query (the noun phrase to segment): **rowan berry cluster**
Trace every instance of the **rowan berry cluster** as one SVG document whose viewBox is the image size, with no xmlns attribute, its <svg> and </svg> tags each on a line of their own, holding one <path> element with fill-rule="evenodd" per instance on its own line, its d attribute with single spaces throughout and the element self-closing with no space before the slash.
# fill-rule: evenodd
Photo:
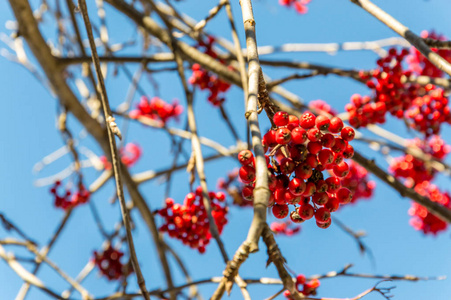
<svg viewBox="0 0 451 300">
<path fill-rule="evenodd" d="M 410 47 L 410 54 L 407 58 L 407 62 L 410 68 L 414 73 L 418 75 L 422 75 L 432 77 L 441 77 L 445 74 L 435 66 L 426 58 L 414 47 Z M 427 38 L 442 41 L 446 41 L 447 39 L 444 35 L 438 34 L 433 31 L 429 32 L 425 31 L 421 31 L 421 38 Z M 431 48 L 431 50 L 437 53 L 446 60 L 451 63 L 451 49 L 439 49 Z"/>
<path fill-rule="evenodd" d="M 411 226 L 417 230 L 421 230 L 425 234 L 431 234 L 435 235 L 439 232 L 447 229 L 447 223 L 440 219 L 430 212 L 424 207 L 417 203 L 413 202 L 408 212 L 412 217 L 410 221 Z M 441 192 L 438 187 L 432 184 L 428 181 L 423 181 L 423 182 L 415 186 L 415 191 L 424 196 L 429 198 L 431 201 L 436 202 L 440 204 L 449 209 L 451 209 L 451 199 L 450 195 L 446 192 Z"/>
<path fill-rule="evenodd" d="M 54 203 L 55 207 L 61 208 L 65 210 L 73 208 L 88 201 L 90 197 L 89 191 L 85 189 L 84 185 L 81 182 L 78 186 L 78 190 L 73 194 L 67 187 L 61 196 L 58 192 L 58 190 L 62 185 L 61 181 L 56 181 L 50 191 L 54 196 Z"/>
<path fill-rule="evenodd" d="M 409 187 L 412 187 L 423 182 L 432 180 L 436 172 L 431 166 L 426 164 L 424 161 L 417 158 L 410 154 L 406 154 L 406 155 L 399 157 L 393 159 L 390 165 L 390 170 L 396 178 L 405 178 L 406 180 L 405 184 Z M 418 138 L 410 141 L 407 146 L 410 147 L 414 146 L 422 150 L 425 154 L 429 154 L 434 158 L 440 160 L 444 159 L 447 154 L 451 151 L 451 146 L 445 144 L 445 142 L 438 136 L 432 136 L 424 141 Z"/>
<path fill-rule="evenodd" d="M 136 144 L 132 143 L 128 143 L 125 147 L 119 150 L 122 163 L 126 166 L 129 167 L 133 166 L 139 159 L 141 157 L 142 151 L 140 147 Z M 101 156 L 100 159 L 102 161 L 105 170 L 111 170 L 112 166 L 110 162 L 107 160 L 106 156 Z"/>
<path fill-rule="evenodd" d="M 244 198 L 242 194 L 243 184 L 238 181 L 238 173 L 239 169 L 237 168 L 228 173 L 227 178 L 221 178 L 218 180 L 217 187 L 220 190 L 225 190 L 228 195 L 233 199 L 233 204 L 243 207 L 249 207 L 253 205 L 252 201 Z"/>
<path fill-rule="evenodd" d="M 307 4 L 308 4 L 312 1 L 310 0 L 279 0 L 279 3 L 280 5 L 289 7 L 293 6 L 298 13 L 300 14 L 304 14 L 308 12 L 308 9 Z"/>
<path fill-rule="evenodd" d="M 272 192 L 270 202 L 273 214 L 278 218 L 285 218 L 289 213 L 289 205 L 293 205 L 295 209 L 290 214 L 290 219 L 295 223 L 301 223 L 315 216 L 316 224 L 322 228 L 330 227 L 331 221 L 330 214 L 338 209 L 340 204 L 350 203 L 353 194 L 347 187 L 341 187 L 341 179 L 349 173 L 349 167 L 344 159 L 353 157 L 354 149 L 348 142 L 352 140 L 355 134 L 353 129 L 349 127 L 344 127 L 342 120 L 337 117 L 329 118 L 322 115 L 316 116 L 310 112 L 305 112 L 300 119 L 285 112 L 277 112 L 274 116 L 273 120 L 277 128 L 265 134 L 262 141 L 265 151 L 269 151 L 267 158 L 268 168 L 270 172 L 269 181 L 269 188 Z M 252 199 L 255 176 L 255 164 L 253 154 L 248 150 L 243 150 L 238 154 L 238 159 L 242 165 L 239 172 L 240 180 L 248 185 L 243 188 L 243 196 L 248 199 Z M 326 179 L 322 173 L 327 170 L 331 170 L 333 175 Z"/>
<path fill-rule="evenodd" d="M 124 256 L 124 253 L 116 249 L 109 245 L 107 249 L 100 253 L 94 250 L 94 260 L 95 264 L 99 269 L 102 275 L 106 276 L 110 280 L 117 280 L 121 278 L 126 277 L 134 271 L 129 264 L 125 264 L 121 263 L 120 259 Z"/>
<path fill-rule="evenodd" d="M 323 113 L 324 114 L 328 114 L 332 116 L 338 115 L 337 114 L 337 113 L 328 103 L 323 100 L 312 100 L 314 101 L 310 101 L 308 107 L 312 110 L 318 111 Z"/>
<path fill-rule="evenodd" d="M 351 160 L 348 164 L 349 166 L 349 171 L 348 175 L 341 179 L 341 185 L 346 187 L 352 192 L 353 196 L 350 203 L 354 203 L 360 199 L 367 199 L 372 197 L 376 184 L 374 181 L 368 179 L 368 171 L 363 167 Z"/>
<path fill-rule="evenodd" d="M 410 108 L 406 112 L 405 116 L 410 124 L 411 128 L 424 133 L 427 137 L 434 134 L 439 134 L 441 123 L 446 123 L 451 124 L 451 111 L 448 105 L 448 99 L 444 89 L 436 88 L 431 84 L 425 85 L 425 90 L 430 93 L 423 96 L 416 97 L 413 101 Z"/>
<path fill-rule="evenodd" d="M 178 119 L 178 117 L 183 111 L 183 107 L 178 104 L 177 100 L 174 100 L 172 104 L 170 104 L 157 97 L 153 97 L 150 101 L 146 96 L 142 96 L 137 106 L 137 109 L 130 112 L 130 117 L 135 119 L 139 117 L 146 117 L 156 121 L 160 122 L 162 126 L 168 121 L 172 118 Z"/>
<path fill-rule="evenodd" d="M 270 226 L 270 228 L 275 234 L 282 235 L 291 236 L 300 232 L 301 228 L 300 226 L 294 226 L 290 221 L 287 221 L 283 222 L 272 222 Z"/>
<path fill-rule="evenodd" d="M 186 245 L 197 250 L 201 253 L 205 253 L 205 247 L 209 244 L 211 237 L 207 213 L 203 201 L 202 187 L 198 187 L 194 193 L 188 193 L 185 198 L 183 204 L 174 203 L 174 200 L 170 198 L 166 199 L 166 206 L 158 211 L 159 215 L 164 218 L 164 223 L 160 228 L 160 232 L 167 232 L 170 237 L 179 239 Z M 225 204 L 225 194 L 222 192 L 209 192 L 209 197 L 211 201 L 212 216 L 218 229 L 220 234 L 227 222 L 227 216 L 228 208 Z"/>
<path fill-rule="evenodd" d="M 399 52 L 394 48 L 390 48 L 387 57 L 377 60 L 378 68 L 368 73 L 361 74 L 361 79 L 366 80 L 366 84 L 374 93 L 373 97 L 363 96 L 356 94 L 351 97 L 351 103 L 347 104 L 345 108 L 349 113 L 349 121 L 351 125 L 357 128 L 376 123 L 385 123 L 385 115 L 387 112 L 398 118 L 402 118 L 405 110 L 409 108 L 413 99 L 417 98 L 419 86 L 414 84 L 406 84 L 406 80 L 411 76 L 411 71 L 405 71 L 402 66 L 402 62 L 409 52 L 405 48 Z"/>
<path fill-rule="evenodd" d="M 313 279 L 307 282 L 306 278 L 303 274 L 299 274 L 296 278 L 296 287 L 297 291 L 301 293 L 305 296 L 311 296 L 309 295 L 315 296 L 317 293 L 316 289 L 320 286 L 320 281 L 317 279 Z M 287 289 L 284 293 L 285 298 L 290 298 L 290 293 Z"/>
<path fill-rule="evenodd" d="M 209 90 L 210 94 L 207 100 L 215 106 L 221 106 L 225 99 L 222 95 L 227 92 L 231 85 L 212 73 L 204 69 L 198 64 L 192 64 L 192 70 L 193 72 L 191 77 L 189 78 L 189 82 L 193 85 L 198 87 L 202 90 Z M 197 48 L 203 48 L 203 52 L 208 55 L 215 59 L 219 57 L 213 49 L 213 45 L 215 41 L 214 37 L 209 36 L 206 43 L 202 41 L 198 44 Z M 223 60 L 219 59 L 219 60 L 222 64 L 226 64 Z M 231 71 L 234 69 L 230 67 Z"/>
</svg>

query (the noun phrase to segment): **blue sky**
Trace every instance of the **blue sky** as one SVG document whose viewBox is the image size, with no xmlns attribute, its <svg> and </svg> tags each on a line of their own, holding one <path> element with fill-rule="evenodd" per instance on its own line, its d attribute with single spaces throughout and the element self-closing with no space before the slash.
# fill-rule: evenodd
<svg viewBox="0 0 451 300">
<path fill-rule="evenodd" d="M 411 201 L 403 199 L 378 180 L 374 198 L 343 209 L 336 213 L 337 218 L 355 230 L 365 230 L 368 235 L 364 240 L 374 254 L 374 265 L 367 255 L 361 256 L 354 241 L 334 225 L 326 230 L 319 229 L 312 221 L 303 223 L 300 235 L 292 237 L 276 237 L 290 268 L 308 276 L 340 269 L 350 262 L 354 264 L 353 272 L 427 276 L 451 275 L 450 238 L 449 230 L 436 237 L 423 235 L 409 226 L 407 212 Z M 32 172 L 33 166 L 45 156 L 62 146 L 63 142 L 56 128 L 57 101 L 26 69 L 0 56 L 0 87 L 2 91 L 3 108 L 0 112 L 0 126 L 2 130 L 2 146 L 0 150 L 0 192 L 0 211 L 43 246 L 47 243 L 63 216 L 63 212 L 53 208 L 49 187 L 35 187 L 32 182 L 62 170 L 71 160 L 67 155 L 38 174 Z M 375 40 L 395 36 L 394 33 L 350 1 L 314 0 L 309 4 L 309 13 L 303 16 L 281 6 L 274 0 L 254 1 L 258 45 L 281 45 L 285 43 L 308 42 L 313 43 Z M 92 256 L 92 251 L 100 248 L 103 240 L 97 229 L 88 205 L 77 208 L 49 257 L 74 278 Z M 375 2 L 415 32 L 432 29 L 451 37 L 449 14 L 451 3 L 445 0 L 404 0 L 392 1 L 384 0 Z M 285 87 L 306 100 L 324 99 L 340 112 L 353 93 L 368 93 L 366 88 L 347 79 L 329 76 L 286 83 Z M 165 133 L 132 123 L 127 141 L 136 141 L 143 147 L 143 158 L 131 169 L 131 173 L 168 167 L 172 162 L 169 152 L 170 142 Z M 149 290 L 163 285 L 162 273 L 149 232 L 135 211 L 132 215 L 137 225 L 134 236 L 139 259 Z M 217 246 L 213 243 L 208 246 L 206 255 L 202 255 L 174 240 L 168 241 L 186 262 L 193 278 L 202 279 L 221 275 L 224 268 Z M 283 58 L 357 69 L 374 67 L 377 56 L 371 52 L 340 52 L 335 55 L 319 53 L 275 54 L 270 58 Z M 195 106 L 200 134 L 228 146 L 233 145 L 233 140 L 215 108 L 206 101 L 207 93 L 197 92 Z M 451 285 L 448 279 L 443 281 L 395 282 L 386 285 L 397 285 L 393 292 L 397 299 L 450 299 Z M 231 257 L 246 236 L 252 215 L 252 209 L 231 208 L 229 222 L 222 236 L 228 253 Z M 378 280 L 346 278 L 321 280 L 318 297 L 352 297 L 375 284 Z M 167 101 L 177 98 L 184 105 L 185 100 L 177 78 L 169 73 L 152 75 L 160 87 L 157 92 L 147 78 L 142 79 L 142 87 L 149 96 L 158 95 Z M 119 206 L 108 204 L 114 192 L 111 182 L 93 196 L 92 200 L 101 212 L 102 220 L 108 230 L 112 230 L 120 217 Z M 242 278 L 278 277 L 274 266 L 265 268 L 266 248 L 261 243 L 259 252 L 250 256 L 240 270 Z M 113 9 L 107 6 L 108 24 L 112 43 L 125 42 L 135 31 L 129 21 L 117 15 Z M 0 265 L 0 299 L 14 299 L 21 285 L 21 279 L 1 260 Z M 113 108 L 123 102 L 127 94 L 129 83 L 121 70 L 115 78 L 110 67 L 106 85 Z M 227 93 L 226 108 L 244 140 L 242 92 L 234 87 Z M 225 158 L 205 165 L 210 190 L 216 189 L 216 180 L 238 165 L 234 159 Z M 165 186 L 160 179 L 141 185 L 140 190 L 153 209 L 161 207 Z M 97 296 L 105 296 L 117 288 L 94 271 L 82 285 Z M 199 20 L 206 16 L 210 8 L 205 1 L 184 0 L 178 4 L 181 10 Z M 180 203 L 189 190 L 186 171 L 175 174 L 170 196 Z M 50 287 L 61 293 L 68 285 L 52 270 L 44 265 L 38 275 Z M 217 19 L 207 25 L 206 29 L 213 33 L 231 39 L 224 12 Z M 250 285 L 248 290 L 256 300 L 268 297 L 279 290 L 279 286 Z M 3 25 L 13 17 L 8 2 L 0 1 L 0 31 L 9 33 Z M 356 147 L 381 165 L 388 167 L 382 156 L 355 142 Z M 408 138 L 399 121 L 391 120 L 384 127 Z M 101 149 L 89 138 L 82 138 L 80 144 L 101 156 Z M 265 67 L 264 71 L 273 78 L 279 78 L 290 73 Z M 216 287 L 215 283 L 199 287 L 205 297 L 209 296 Z M 45 295 L 33 287 L 28 299 L 47 299 Z M 93 170 L 86 170 L 86 179 L 89 184 L 101 174 Z M 176 284 L 185 282 L 171 258 Z M 237 25 L 242 21 L 237 1 L 232 2 Z M 449 185 L 449 178 L 439 177 L 436 183 L 445 191 Z M 184 114 L 179 123 L 171 121 L 170 126 L 183 128 L 186 119 Z M 70 118 L 70 127 L 75 134 L 82 127 Z M 451 144 L 449 127 L 443 130 L 443 138 Z M 47 27 L 43 30 L 48 38 L 55 35 L 54 29 Z M 129 280 L 129 291 L 137 289 L 134 277 Z M 241 297 L 238 290 L 234 289 L 231 297 L 236 300 Z M 11 234 L 0 227 L 1 239 Z M 378 294 L 371 294 L 364 299 L 382 299 Z M 26 253 L 16 248 L 7 248 L 22 256 Z M 238 25 L 240 38 L 244 45 L 244 32 Z M 122 54 L 135 52 L 138 46 L 125 50 Z M 189 153 L 191 144 L 188 140 L 183 147 Z M 269 123 L 263 120 L 262 129 L 268 129 Z M 210 149 L 204 148 L 204 156 L 213 153 Z M 134 72 L 138 66 L 131 66 L 130 70 Z M 52 24 L 49 18 L 44 25 Z M 134 104 L 140 99 L 137 93 Z M 35 8 L 38 1 L 32 1 Z"/>
</svg>

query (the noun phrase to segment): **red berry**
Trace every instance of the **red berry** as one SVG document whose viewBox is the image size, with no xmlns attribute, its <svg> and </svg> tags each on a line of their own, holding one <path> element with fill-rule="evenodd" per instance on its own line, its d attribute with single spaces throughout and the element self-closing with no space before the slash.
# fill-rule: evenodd
<svg viewBox="0 0 451 300">
<path fill-rule="evenodd" d="M 286 157 L 282 159 L 280 163 L 280 171 L 284 174 L 290 174 L 294 171 L 295 165 L 295 164 L 291 158 L 288 158 Z"/>
<path fill-rule="evenodd" d="M 253 161 L 254 156 L 250 150 L 243 150 L 239 152 L 238 157 L 239 162 L 244 166 L 245 165 L 251 164 Z"/>
<path fill-rule="evenodd" d="M 245 200 L 252 201 L 253 199 L 253 190 L 254 190 L 253 188 L 249 186 L 244 186 L 246 187 L 243 187 L 242 191 L 242 195 Z"/>
<path fill-rule="evenodd" d="M 332 219 L 328 219 L 325 223 L 321 223 L 317 221 L 316 224 L 319 228 L 328 229 L 326 228 L 330 227 Z"/>
<path fill-rule="evenodd" d="M 285 128 L 281 128 L 276 131 L 275 140 L 278 144 L 284 145 L 289 143 L 291 140 L 291 132 L 289 129 Z"/>
<path fill-rule="evenodd" d="M 334 158 L 334 154 L 331 150 L 327 149 L 322 149 L 318 154 L 318 158 L 319 162 L 323 165 L 331 164 L 333 162 Z"/>
<path fill-rule="evenodd" d="M 348 189 L 343 187 L 339 189 L 336 194 L 338 201 L 339 199 L 340 204 L 344 204 L 349 203 L 352 199 L 352 192 Z"/>
<path fill-rule="evenodd" d="M 329 128 L 328 128 L 331 133 L 338 133 L 342 130 L 344 125 L 342 120 L 338 117 L 333 117 L 330 121 L 330 123 Z"/>
<path fill-rule="evenodd" d="M 255 175 L 255 170 L 253 167 L 249 166 L 242 166 L 239 170 L 239 176 L 240 178 L 243 183 L 250 183 L 254 181 L 255 179 L 256 173 Z"/>
<path fill-rule="evenodd" d="M 307 182 L 305 191 L 304 192 L 303 196 L 305 197 L 309 197 L 315 193 L 316 191 L 316 185 L 312 182 Z"/>
<path fill-rule="evenodd" d="M 345 148 L 342 153 L 344 158 L 348 159 L 353 157 L 354 155 L 354 148 L 350 145 L 348 144 Z"/>
<path fill-rule="evenodd" d="M 330 124 L 330 119 L 326 116 L 322 115 L 318 115 L 320 116 L 317 116 L 315 122 L 316 126 L 319 130 L 323 130 L 323 131 L 328 129 Z"/>
<path fill-rule="evenodd" d="M 339 178 L 337 177 L 330 177 L 325 180 L 328 185 L 328 192 L 333 193 L 339 189 L 341 185 L 341 182 Z"/>
<path fill-rule="evenodd" d="M 295 127 L 297 128 L 292 129 L 291 133 L 292 137 L 292 143 L 296 145 L 301 144 L 303 144 L 307 139 L 307 134 L 306 130 L 300 127 Z"/>
<path fill-rule="evenodd" d="M 281 205 L 277 204 L 272 207 L 272 211 L 275 217 L 280 219 L 284 218 L 288 215 L 289 209 L 287 205 Z"/>
<path fill-rule="evenodd" d="M 310 141 L 316 142 L 320 140 L 322 135 L 319 129 L 317 128 L 312 128 L 307 131 L 307 136 Z"/>
<path fill-rule="evenodd" d="M 312 199 L 313 202 L 318 205 L 324 205 L 328 202 L 329 198 L 327 194 L 328 193 L 320 193 L 316 192 L 318 193 L 313 194 Z"/>
<path fill-rule="evenodd" d="M 289 188 L 290 192 L 294 195 L 299 196 L 303 194 L 306 188 L 306 185 L 304 181 L 296 177 L 292 179 L 289 184 Z"/>
<path fill-rule="evenodd" d="M 342 162 L 334 166 L 333 169 L 334 174 L 339 177 L 346 177 L 347 174 L 348 176 L 349 171 L 349 167 L 347 163 L 343 161 Z"/>
<path fill-rule="evenodd" d="M 303 163 L 302 162 L 295 170 L 295 176 L 298 178 L 306 180 L 307 179 L 311 177 L 312 173 L 312 167 L 307 164 Z"/>
<path fill-rule="evenodd" d="M 321 138 L 321 142 L 324 147 L 328 148 L 332 148 L 334 146 L 335 142 L 335 137 L 331 134 L 329 133 L 325 133 Z"/>
<path fill-rule="evenodd" d="M 333 147 L 331 147 L 331 150 L 337 153 L 339 153 L 343 151 L 346 148 L 347 142 L 340 138 L 335 138 L 335 142 Z"/>
<path fill-rule="evenodd" d="M 307 145 L 307 147 L 308 151 L 312 154 L 317 154 L 322 148 L 322 146 L 320 142 L 309 142 Z"/>
<path fill-rule="evenodd" d="M 274 124 L 279 127 L 282 126 L 286 126 L 289 122 L 289 116 L 287 112 L 279 111 L 274 115 L 273 120 Z"/>
<path fill-rule="evenodd" d="M 301 117 L 299 121 L 300 126 L 305 129 L 309 129 L 313 127 L 315 124 L 315 119 L 316 119 L 315 115 L 310 112 L 305 112 Z"/>
<path fill-rule="evenodd" d="M 336 197 L 329 197 L 329 199 L 325 205 L 325 206 L 330 212 L 334 212 L 338 210 L 340 202 L 339 201 Z"/>
<path fill-rule="evenodd" d="M 328 222 L 328 221 L 331 217 L 330 211 L 326 208 L 324 207 L 320 207 L 322 208 L 317 209 L 314 215 L 317 222 L 322 224 Z"/>
<path fill-rule="evenodd" d="M 346 141 L 348 141 L 348 142 L 353 140 L 355 136 L 355 131 L 350 127 L 344 127 L 341 131 L 341 138 Z"/>
<path fill-rule="evenodd" d="M 312 218 L 314 214 L 314 208 L 309 204 L 303 204 L 297 208 L 297 211 L 300 217 L 305 220 L 308 220 Z"/>
</svg>

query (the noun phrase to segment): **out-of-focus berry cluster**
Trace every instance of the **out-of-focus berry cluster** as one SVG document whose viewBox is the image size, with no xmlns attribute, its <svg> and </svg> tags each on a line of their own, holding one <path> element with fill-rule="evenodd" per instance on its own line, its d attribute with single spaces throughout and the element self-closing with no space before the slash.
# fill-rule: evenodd
<svg viewBox="0 0 451 300">
<path fill-rule="evenodd" d="M 89 200 L 90 196 L 89 191 L 85 188 L 83 184 L 81 183 L 77 186 L 77 190 L 73 193 L 67 188 L 64 189 L 63 193 L 58 193 L 58 190 L 63 187 L 61 181 L 56 181 L 50 190 L 51 194 L 53 194 L 54 198 L 54 203 L 55 207 L 64 209 L 65 210 L 72 208 L 85 203 Z"/>
<path fill-rule="evenodd" d="M 306 14 L 308 11 L 307 3 L 308 4 L 312 1 L 310 0 L 279 0 L 280 5 L 290 7 L 294 7 L 296 11 L 300 14 Z"/>
<path fill-rule="evenodd" d="M 126 147 L 119 150 L 121 158 L 122 163 L 126 166 L 129 167 L 133 166 L 139 159 L 141 157 L 142 151 L 138 144 L 133 143 L 129 143 L 124 146 Z M 111 170 L 112 166 L 110 162 L 107 160 L 106 156 L 101 156 L 100 159 L 102 161 L 105 170 Z"/>
<path fill-rule="evenodd" d="M 138 104 L 136 109 L 130 112 L 130 117 L 135 119 L 139 117 L 146 117 L 159 122 L 163 126 L 172 118 L 178 119 L 178 117 L 183 111 L 183 106 L 179 105 L 177 100 L 174 100 L 172 104 L 170 104 L 157 97 L 153 97 L 150 101 L 147 97 L 143 96 Z"/>
<path fill-rule="evenodd" d="M 125 254 L 109 245 L 106 249 L 99 253 L 96 251 L 94 251 L 94 260 L 95 264 L 99 269 L 102 275 L 108 278 L 108 280 L 117 280 L 127 276 L 133 272 L 133 270 L 130 264 L 125 264 L 121 263 L 121 259 Z"/>
</svg>

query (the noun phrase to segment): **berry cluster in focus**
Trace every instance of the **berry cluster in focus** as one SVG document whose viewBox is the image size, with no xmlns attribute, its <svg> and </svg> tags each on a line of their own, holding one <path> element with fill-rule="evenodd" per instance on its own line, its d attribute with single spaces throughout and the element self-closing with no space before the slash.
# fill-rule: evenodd
<svg viewBox="0 0 451 300">
<path fill-rule="evenodd" d="M 347 176 L 349 172 L 349 165 L 343 160 L 350 158 L 354 155 L 354 149 L 348 142 L 354 139 L 355 131 L 349 127 L 345 127 L 341 119 L 337 117 L 328 118 L 322 115 L 316 116 L 310 112 L 305 112 L 300 119 L 285 112 L 277 112 L 272 120 L 277 128 L 271 130 L 264 135 L 262 142 L 266 152 L 268 152 L 267 159 L 269 173 L 269 188 L 272 192 L 269 203 L 275 217 L 281 219 L 287 217 L 289 213 L 289 205 L 293 205 L 295 209 L 290 214 L 290 219 L 295 223 L 301 223 L 315 216 L 317 227 L 328 228 L 331 223 L 331 213 L 337 210 L 340 204 L 350 203 L 353 193 L 346 187 L 341 187 L 341 179 Z M 248 150 L 242 150 L 237 157 L 242 166 L 239 172 L 240 180 L 247 185 L 243 189 L 243 197 L 252 200 L 255 177 L 255 164 L 253 154 Z M 327 178 L 323 176 L 327 174 L 326 170 L 330 170 L 333 175 Z"/>
<path fill-rule="evenodd" d="M 209 221 L 203 201 L 202 187 L 198 187 L 194 193 L 187 193 L 183 204 L 174 203 L 174 200 L 170 198 L 166 199 L 166 207 L 159 210 L 158 214 L 163 217 L 165 222 L 160 228 L 160 232 L 167 232 L 169 236 L 180 240 L 186 245 L 197 250 L 201 253 L 205 253 L 205 247 L 209 244 L 211 237 Z M 220 234 L 227 222 L 227 217 L 228 208 L 225 204 L 225 194 L 222 192 L 209 192 L 209 197 L 211 201 L 212 216 L 218 229 Z"/>
</svg>

